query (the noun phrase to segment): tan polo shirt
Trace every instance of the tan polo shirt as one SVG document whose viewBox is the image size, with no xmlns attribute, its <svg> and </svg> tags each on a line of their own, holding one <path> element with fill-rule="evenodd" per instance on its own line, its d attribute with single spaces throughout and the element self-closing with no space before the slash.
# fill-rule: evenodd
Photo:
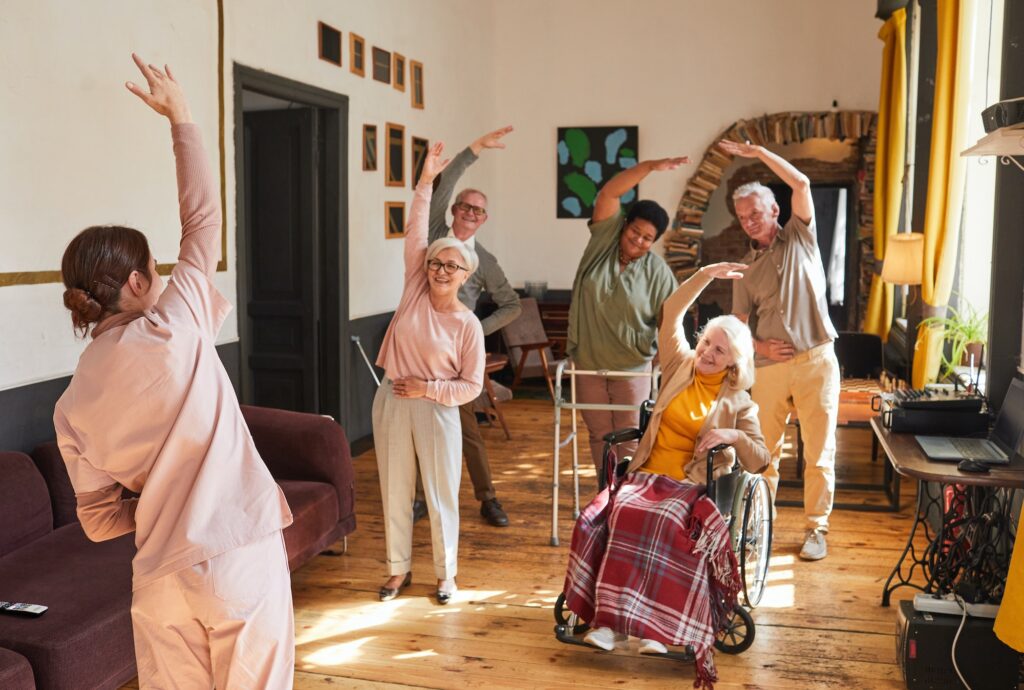
<svg viewBox="0 0 1024 690">
<path fill-rule="evenodd" d="M 794 216 L 779 231 L 772 243 L 765 249 L 752 248 L 742 260 L 750 266 L 742 279 L 733 282 L 733 314 L 748 315 L 753 334 L 759 340 L 777 339 L 792 343 L 797 354 L 837 338 L 837 333 L 829 317 L 826 299 L 826 278 L 817 243 L 815 221 L 807 224 Z M 756 366 L 772 364 L 772 360 L 759 355 L 756 359 Z"/>
</svg>

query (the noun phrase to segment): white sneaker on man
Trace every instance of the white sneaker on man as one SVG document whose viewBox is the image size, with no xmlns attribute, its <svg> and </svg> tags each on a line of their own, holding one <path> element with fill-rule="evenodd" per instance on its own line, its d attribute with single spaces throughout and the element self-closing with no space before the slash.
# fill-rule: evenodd
<svg viewBox="0 0 1024 690">
<path fill-rule="evenodd" d="M 638 649 L 640 654 L 664 654 L 668 652 L 667 646 L 658 641 L 650 639 L 641 639 Z"/>
<path fill-rule="evenodd" d="M 583 641 L 588 644 L 599 648 L 606 651 L 612 651 L 616 646 L 616 642 L 621 642 L 627 639 L 625 635 L 615 633 L 611 628 L 605 627 L 600 627 L 590 630 L 585 636 Z"/>
<path fill-rule="evenodd" d="M 819 529 L 808 530 L 806 534 L 804 543 L 799 555 L 801 559 L 813 561 L 820 560 L 826 557 L 827 553 L 827 548 L 825 536 L 826 532 L 818 528 Z"/>
</svg>

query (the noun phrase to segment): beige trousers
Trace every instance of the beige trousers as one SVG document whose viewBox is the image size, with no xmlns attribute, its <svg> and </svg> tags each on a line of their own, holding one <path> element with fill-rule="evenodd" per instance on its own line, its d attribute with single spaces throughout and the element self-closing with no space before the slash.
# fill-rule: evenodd
<svg viewBox="0 0 1024 690">
<path fill-rule="evenodd" d="M 131 612 L 140 688 L 167 690 L 291 689 L 293 684 L 295 647 L 292 601 L 287 556 L 280 530 L 252 543 L 165 576 L 133 592 Z"/>
<path fill-rule="evenodd" d="M 415 496 L 417 459 L 430 519 L 435 576 L 439 579 L 450 579 L 456 577 L 459 530 L 459 511 L 458 496 L 461 479 L 462 451 L 462 432 L 458 408 L 445 406 L 426 399 L 404 399 L 393 396 L 391 380 L 385 379 L 378 389 L 373 403 L 372 420 L 375 447 L 383 505 L 388 575 L 399 575 L 411 571 L 413 525 L 412 504 Z"/>
<path fill-rule="evenodd" d="M 577 402 L 592 404 L 621 404 L 638 406 L 650 397 L 651 389 L 651 376 L 629 377 L 608 377 L 593 375 L 576 375 Z M 639 409 L 627 411 L 597 410 L 581 410 L 581 416 L 588 429 L 589 445 L 593 464 L 599 476 L 602 471 L 603 463 L 604 436 L 613 431 L 637 427 L 639 423 Z M 638 442 L 634 441 L 619 445 L 617 451 L 619 459 L 630 456 L 635 452 Z"/>
<path fill-rule="evenodd" d="M 833 346 L 830 342 L 798 354 L 788 361 L 757 368 L 752 397 L 759 407 L 759 421 L 766 445 L 772 452 L 772 463 L 763 474 L 770 484 L 774 500 L 779 480 L 779 466 L 785 431 L 792 407 L 796 409 L 804 442 L 804 507 L 806 528 L 828 530 L 828 518 L 833 506 L 835 479 L 836 430 L 840 385 L 840 373 Z"/>
</svg>

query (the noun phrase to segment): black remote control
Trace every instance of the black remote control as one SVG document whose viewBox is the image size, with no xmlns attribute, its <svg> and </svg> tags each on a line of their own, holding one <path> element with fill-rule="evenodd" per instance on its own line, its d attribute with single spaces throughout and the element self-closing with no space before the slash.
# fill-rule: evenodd
<svg viewBox="0 0 1024 690">
<path fill-rule="evenodd" d="M 42 615 L 49 607 L 42 605 L 0 601 L 0 613 L 31 617 L 37 617 Z"/>
</svg>

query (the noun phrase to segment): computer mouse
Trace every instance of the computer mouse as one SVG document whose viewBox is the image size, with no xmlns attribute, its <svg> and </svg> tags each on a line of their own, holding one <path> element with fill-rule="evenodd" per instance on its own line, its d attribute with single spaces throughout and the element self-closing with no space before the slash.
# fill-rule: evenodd
<svg viewBox="0 0 1024 690">
<path fill-rule="evenodd" d="M 989 467 L 977 461 L 969 459 L 964 459 L 959 462 L 957 466 L 958 470 L 965 472 L 976 473 L 986 473 L 990 471 Z"/>
</svg>

